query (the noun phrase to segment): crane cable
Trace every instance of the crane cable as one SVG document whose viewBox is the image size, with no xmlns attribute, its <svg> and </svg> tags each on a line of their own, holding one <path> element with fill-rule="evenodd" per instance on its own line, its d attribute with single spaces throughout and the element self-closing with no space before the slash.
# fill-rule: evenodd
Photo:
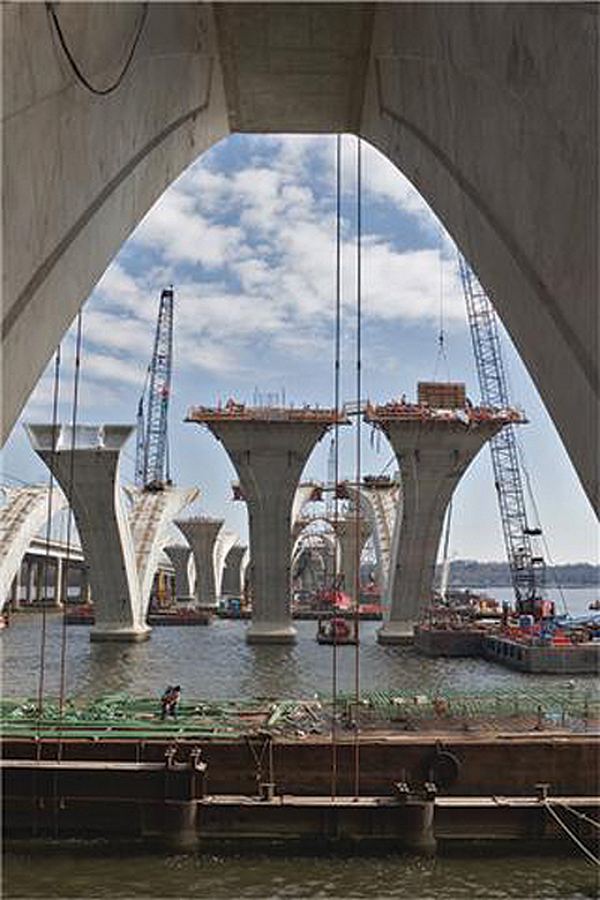
<svg viewBox="0 0 600 900">
<path fill-rule="evenodd" d="M 549 801 L 545 799 L 544 805 L 547 810 L 552 816 L 558 824 L 573 841 L 584 854 L 587 859 L 595 866 L 600 867 L 600 859 L 595 856 L 579 839 L 563 821 L 553 809 Z"/>
<path fill-rule="evenodd" d="M 359 722 L 360 694 L 360 593 L 361 517 L 360 491 L 361 475 L 361 424 L 362 420 L 361 407 L 362 381 L 362 337 L 361 330 L 362 308 L 362 206 L 361 138 L 359 134 L 357 138 L 357 160 L 356 179 L 357 201 L 356 220 L 357 226 L 356 299 L 356 389 L 357 405 L 356 428 L 356 466 L 355 479 L 359 501 L 356 504 L 355 540 L 355 625 L 354 629 L 355 645 L 355 699 L 354 746 L 354 796 L 358 798 L 360 787 L 360 745 Z"/>
<path fill-rule="evenodd" d="M 544 548 L 545 558 L 552 569 L 552 576 L 556 589 L 558 590 L 565 615 L 569 615 L 569 610 L 562 586 L 556 574 L 549 548 L 544 531 L 541 527 L 541 520 L 538 507 L 532 485 L 530 474 L 526 462 L 524 450 L 520 441 L 515 433 L 515 443 L 523 472 L 528 495 L 534 514 L 537 526 L 541 533 L 541 540 Z"/>
<path fill-rule="evenodd" d="M 82 329 L 82 314 L 81 309 L 78 314 L 77 323 L 75 358 L 75 367 L 73 389 L 69 470 L 69 477 L 67 491 L 68 516 L 67 521 L 66 550 L 64 562 L 65 574 L 64 581 L 66 585 L 66 597 L 64 597 L 61 638 L 60 663 L 59 717 L 62 724 L 66 683 L 67 618 L 68 608 L 68 584 L 69 566 L 71 554 L 71 532 L 73 519 L 72 502 L 74 488 L 76 433 L 78 421 L 79 393 L 81 361 Z M 59 754 L 61 745 L 59 740 Z"/>
<path fill-rule="evenodd" d="M 61 350 L 59 343 L 55 354 L 52 411 L 52 440 L 50 456 L 48 483 L 48 493 L 45 540 L 46 544 L 45 563 L 45 593 L 48 594 L 48 569 L 50 552 L 51 526 L 53 507 L 53 496 L 55 481 L 53 472 L 57 441 L 58 419 L 58 405 L 60 389 Z M 47 632 L 46 605 L 42 602 L 42 619 L 40 639 L 40 660 L 38 680 L 38 692 L 37 713 L 38 729 L 40 728 L 43 711 L 46 644 Z M 59 585 L 55 583 L 55 592 Z M 27 578 L 30 579 L 29 570 Z"/>
<path fill-rule="evenodd" d="M 147 19 L 149 5 L 148 1 L 143 3 L 141 15 L 130 50 L 120 73 L 112 84 L 102 89 L 95 87 L 84 74 L 75 59 L 68 45 L 60 24 L 54 2 L 46 2 L 46 8 L 51 18 L 61 46 L 73 72 L 80 84 L 93 94 L 99 96 L 106 96 L 117 90 L 122 83 L 130 67 Z"/>
<path fill-rule="evenodd" d="M 335 410 L 334 433 L 334 528 L 337 542 L 337 532 L 339 520 L 339 500 L 337 488 L 339 479 L 339 433 L 340 389 L 341 329 L 341 151 L 342 137 L 340 133 L 336 137 L 336 278 L 335 315 L 334 404 Z M 333 639 L 332 648 L 332 704 L 331 727 L 331 798 L 335 798 L 337 791 L 337 774 L 338 765 L 336 737 L 337 687 L 337 631 L 333 621 L 330 626 L 330 633 Z M 333 604 L 331 612 L 331 618 L 335 617 L 335 603 L 338 575 L 338 560 L 337 543 L 334 543 L 333 566 Z"/>
<path fill-rule="evenodd" d="M 450 382 L 450 373 L 448 357 L 446 352 L 445 343 L 444 312 L 444 293 L 443 270 L 442 243 L 443 245 L 442 231 L 442 227 L 440 224 L 439 237 L 438 257 L 439 267 L 439 298 L 440 302 L 439 309 L 439 321 L 438 348 L 432 381 L 436 381 L 438 369 L 442 361 L 445 363 L 447 379 Z"/>
</svg>

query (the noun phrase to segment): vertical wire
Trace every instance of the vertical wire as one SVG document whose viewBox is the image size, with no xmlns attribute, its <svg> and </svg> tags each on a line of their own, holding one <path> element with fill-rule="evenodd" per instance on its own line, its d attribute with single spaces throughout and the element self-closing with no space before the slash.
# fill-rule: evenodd
<svg viewBox="0 0 600 900">
<path fill-rule="evenodd" d="M 59 712 L 61 723 L 63 714 L 66 679 L 66 660 L 67 628 L 69 567 L 71 551 L 71 530 L 73 518 L 72 507 L 72 501 L 74 485 L 76 433 L 78 410 L 81 357 L 82 329 L 82 314 L 81 309 L 78 314 L 76 340 L 75 365 L 72 407 L 70 463 L 67 501 L 68 507 L 66 546 L 63 580 L 66 585 L 66 596 L 63 603 L 60 666 L 60 679 Z"/>
<path fill-rule="evenodd" d="M 361 404 L 362 382 L 361 360 L 362 350 L 361 320 L 362 316 L 362 207 L 361 139 L 358 135 L 357 144 L 357 248 L 356 290 L 357 294 L 356 311 L 356 394 L 357 398 L 356 435 L 356 472 L 357 498 L 360 498 L 361 468 Z M 354 755 L 354 796 L 358 798 L 360 787 L 360 744 L 359 737 L 360 677 L 360 546 L 361 514 L 360 499 L 356 503 L 355 590 L 355 730 Z"/>
<path fill-rule="evenodd" d="M 52 413 L 52 442 L 50 455 L 46 528 L 46 558 L 45 563 L 46 567 L 44 580 L 47 588 L 47 576 L 50 551 L 51 527 L 53 504 L 54 479 L 53 470 L 56 451 L 58 426 L 57 422 L 60 381 L 61 349 L 60 345 L 56 348 L 55 360 L 53 394 Z M 42 716 L 43 710 L 44 683 L 45 671 L 46 628 L 47 624 L 45 603 L 42 603 L 42 622 L 40 644 L 40 666 L 38 686 L 38 725 Z M 28 578 L 30 583 L 30 574 L 28 570 Z"/>
<path fill-rule="evenodd" d="M 337 533 L 339 518 L 339 499 L 337 495 L 337 487 L 339 479 L 339 443 L 340 387 L 341 329 L 341 143 L 342 137 L 339 133 L 336 137 L 336 295 L 335 320 L 334 404 L 335 408 L 334 435 L 334 530 L 335 534 L 333 568 L 333 589 L 332 593 L 335 603 L 338 575 Z M 337 770 L 338 766 L 336 737 L 337 681 L 337 632 L 332 622 L 329 630 L 333 637 L 332 652 L 332 707 L 331 730 L 331 797 L 335 798 L 337 791 Z M 330 620 L 335 616 L 335 606 L 331 609 Z"/>
</svg>

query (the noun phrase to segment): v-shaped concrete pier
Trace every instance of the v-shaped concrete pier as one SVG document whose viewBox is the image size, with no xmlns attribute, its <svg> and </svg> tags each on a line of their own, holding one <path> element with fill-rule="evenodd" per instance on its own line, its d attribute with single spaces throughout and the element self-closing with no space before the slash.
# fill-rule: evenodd
<svg viewBox="0 0 600 900">
<path fill-rule="evenodd" d="M 186 539 L 192 549 L 196 571 L 195 592 L 197 606 L 202 609 L 215 611 L 217 604 L 218 581 L 217 558 L 217 543 L 219 535 L 224 525 L 224 520 L 198 516 L 176 520 L 175 524 Z"/>
<path fill-rule="evenodd" d="M 74 434 L 71 426 L 58 425 L 55 438 L 53 425 L 27 425 L 32 447 L 52 471 L 71 505 L 86 560 L 89 566 L 89 577 L 94 603 L 95 623 L 90 632 L 91 641 L 139 641 L 147 639 L 150 633 L 146 618 L 152 584 L 168 521 L 197 496 L 197 489 L 166 488 L 163 492 L 148 493 L 129 489 L 133 507 L 128 517 L 121 500 L 119 473 L 120 453 L 135 427 L 130 425 L 78 425 Z"/>
<path fill-rule="evenodd" d="M 418 404 L 393 403 L 383 406 L 368 406 L 364 419 L 384 431 L 391 443 L 400 467 L 403 489 L 403 508 L 399 538 L 392 554 L 388 587 L 390 599 L 390 617 L 377 634 L 380 643 L 405 643 L 412 639 L 413 627 L 431 600 L 435 564 L 445 513 L 452 494 L 465 471 L 482 446 L 508 422 L 522 421 L 518 414 L 509 410 L 497 411 L 482 409 L 433 409 Z"/>
<path fill-rule="evenodd" d="M 295 640 L 296 633 L 292 624 L 290 604 L 291 524 L 293 502 L 302 471 L 315 445 L 337 420 L 346 425 L 349 420 L 339 417 L 332 409 L 252 408 L 230 402 L 223 408 L 194 407 L 188 414 L 186 421 L 205 425 L 223 444 L 238 474 L 242 494 L 248 506 L 250 546 L 250 572 L 252 600 L 252 620 L 246 634 L 248 642 L 266 642 L 289 643 Z"/>
</svg>

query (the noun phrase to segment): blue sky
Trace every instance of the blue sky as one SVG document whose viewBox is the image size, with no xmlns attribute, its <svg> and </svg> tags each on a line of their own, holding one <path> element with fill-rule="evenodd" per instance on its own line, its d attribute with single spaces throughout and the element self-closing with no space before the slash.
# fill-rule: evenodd
<svg viewBox="0 0 600 900">
<path fill-rule="evenodd" d="M 246 539 L 246 508 L 230 499 L 234 472 L 221 446 L 202 428 L 181 422 L 191 404 L 214 404 L 230 397 L 252 404 L 255 395 L 284 394 L 288 402 L 332 405 L 335 303 L 335 136 L 242 136 L 222 141 L 197 160 L 155 204 L 105 273 L 84 307 L 80 421 L 133 422 L 151 351 L 160 290 L 171 283 L 175 290 L 175 342 L 170 437 L 173 476 L 178 484 L 201 486 L 200 512 L 225 517 L 227 526 Z M 417 380 L 464 380 L 472 398 L 479 394 L 453 244 L 419 194 L 382 155 L 363 142 L 362 221 L 362 395 L 380 403 L 404 393 L 414 398 Z M 522 363 L 505 335 L 504 353 L 510 376 L 513 403 L 524 408 L 531 423 L 521 429 L 521 439 L 550 552 L 555 562 L 598 561 L 596 520 L 554 428 Z M 488 451 L 485 447 L 466 475 L 455 496 L 451 551 L 461 558 L 502 559 L 504 554 Z M 356 399 L 356 139 L 344 137 L 342 171 L 342 400 Z M 29 448 L 21 422 L 50 420 L 51 376 L 46 371 L 4 450 L 4 475 L 34 482 L 45 480 L 44 468 Z M 363 425 L 363 473 L 382 471 L 392 453 L 384 438 L 373 442 Z M 61 418 L 70 419 L 74 342 L 73 328 L 63 342 Z M 306 477 L 327 479 L 327 438 L 316 449 L 307 466 Z M 342 475 L 354 475 L 355 434 L 345 429 L 341 454 Z M 123 460 L 123 480 L 133 480 L 134 440 L 130 442 Z M 443 325 L 445 357 L 438 354 L 438 336 Z"/>
</svg>

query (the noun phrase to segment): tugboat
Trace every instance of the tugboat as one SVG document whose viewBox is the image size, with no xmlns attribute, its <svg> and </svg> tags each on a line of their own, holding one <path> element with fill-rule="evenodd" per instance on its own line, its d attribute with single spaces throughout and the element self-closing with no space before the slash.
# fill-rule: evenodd
<svg viewBox="0 0 600 900">
<path fill-rule="evenodd" d="M 330 618 L 320 618 L 318 621 L 318 627 L 316 639 L 319 644 L 344 645 L 348 644 L 357 645 L 357 639 L 355 623 L 353 619 L 347 619 L 342 616 L 334 616 Z"/>
</svg>

